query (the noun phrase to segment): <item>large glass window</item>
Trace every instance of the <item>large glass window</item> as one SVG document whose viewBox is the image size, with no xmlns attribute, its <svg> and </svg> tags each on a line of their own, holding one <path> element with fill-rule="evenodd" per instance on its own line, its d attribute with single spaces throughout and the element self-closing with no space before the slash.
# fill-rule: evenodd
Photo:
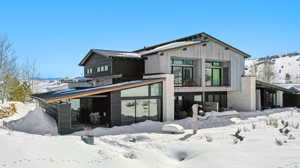
<svg viewBox="0 0 300 168">
<path fill-rule="evenodd" d="M 121 110 L 122 108 L 121 117 L 121 123 L 124 124 L 130 124 L 135 122 L 135 100 L 122 100 L 121 103 Z"/>
<path fill-rule="evenodd" d="M 149 94 L 148 90 L 149 86 L 147 85 L 145 86 L 143 86 L 134 88 L 126 89 L 121 91 L 121 97 L 132 97 L 145 96 L 149 96 Z"/>
<path fill-rule="evenodd" d="M 148 119 L 149 111 L 149 100 L 147 99 L 138 99 L 140 100 L 136 100 L 136 120 L 137 122 L 142 121 L 144 121 Z"/>
<path fill-rule="evenodd" d="M 80 99 L 72 99 L 70 100 L 71 106 L 71 119 L 72 123 L 79 122 L 80 112 Z"/>
<path fill-rule="evenodd" d="M 228 69 L 229 63 L 227 62 L 209 61 L 208 60 L 205 64 L 205 80 L 206 86 L 228 86 L 229 84 L 229 67 Z"/>
<path fill-rule="evenodd" d="M 86 73 L 88 74 L 92 74 L 93 72 L 93 68 L 87 68 Z"/>
<path fill-rule="evenodd" d="M 152 120 L 156 120 L 154 121 L 160 120 L 161 103 L 161 98 L 162 84 L 160 83 L 156 83 L 158 84 L 153 84 L 134 88 L 122 90 L 121 93 L 121 123 L 124 124 L 128 124 L 136 122 L 144 121 L 149 119 Z"/>
<path fill-rule="evenodd" d="M 227 96 L 226 92 L 208 92 L 210 93 L 206 93 L 206 101 L 209 102 L 218 102 L 219 104 L 220 110 L 225 109 L 223 108 L 227 108 Z"/>
<path fill-rule="evenodd" d="M 174 67 L 172 68 L 172 72 L 174 75 L 174 82 L 175 86 L 182 86 L 183 81 L 182 78 L 183 74 L 182 73 L 182 67 Z"/>
<path fill-rule="evenodd" d="M 175 86 L 189 86 L 193 84 L 193 60 L 189 59 L 183 59 L 173 58 L 172 61 L 172 68 L 171 73 L 174 74 L 174 82 Z"/>
<path fill-rule="evenodd" d="M 213 68 L 212 71 L 212 86 L 220 86 L 221 84 L 221 69 L 217 68 Z"/>
<path fill-rule="evenodd" d="M 154 84 L 150 85 L 151 93 L 150 97 L 151 96 L 161 96 L 161 85 L 159 82 L 158 84 Z"/>
<path fill-rule="evenodd" d="M 160 100 L 158 99 L 150 99 L 149 102 L 149 108 L 150 106 L 149 113 L 149 119 L 151 120 L 158 121 L 159 119 L 159 111 L 158 113 L 160 105 Z"/>
<path fill-rule="evenodd" d="M 202 95 L 194 95 L 194 101 L 197 102 L 202 102 Z"/>
</svg>

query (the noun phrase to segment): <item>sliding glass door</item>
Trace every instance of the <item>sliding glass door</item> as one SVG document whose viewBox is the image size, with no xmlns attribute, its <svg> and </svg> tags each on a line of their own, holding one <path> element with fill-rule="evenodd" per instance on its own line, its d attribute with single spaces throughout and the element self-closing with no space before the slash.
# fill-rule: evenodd
<svg viewBox="0 0 300 168">
<path fill-rule="evenodd" d="M 174 82 L 175 86 L 191 86 L 193 82 L 193 60 L 189 59 L 185 59 L 173 58 L 172 61 L 172 66 L 171 73 L 174 74 Z"/>
<path fill-rule="evenodd" d="M 221 86 L 221 69 L 219 68 L 213 68 L 212 71 L 212 86 Z"/>
<path fill-rule="evenodd" d="M 121 91 L 121 124 L 124 125 L 142 121 L 149 120 L 159 121 L 161 118 L 161 107 L 162 109 L 161 100 L 162 84 L 160 83 L 156 83 L 158 84 L 154 84 L 127 89 Z"/>
</svg>

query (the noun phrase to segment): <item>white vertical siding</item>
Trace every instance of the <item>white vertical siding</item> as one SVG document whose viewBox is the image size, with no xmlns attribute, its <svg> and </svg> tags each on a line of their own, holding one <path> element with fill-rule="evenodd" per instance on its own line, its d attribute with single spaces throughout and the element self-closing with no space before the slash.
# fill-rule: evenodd
<svg viewBox="0 0 300 168">
<path fill-rule="evenodd" d="M 148 56 L 148 60 L 145 61 L 146 67 L 146 73 L 171 73 L 171 57 L 184 58 L 196 59 L 200 59 L 202 63 L 200 67 L 202 70 L 202 78 L 203 79 L 205 71 L 204 70 L 204 60 L 226 61 L 230 61 L 230 75 L 231 87 L 226 89 L 233 91 L 240 90 L 241 81 L 241 77 L 244 72 L 244 57 L 241 55 L 228 49 L 225 49 L 225 47 L 211 41 L 209 41 L 206 46 L 202 46 L 202 44 L 200 44 L 179 48 L 163 51 L 164 55 L 152 55 Z M 187 48 L 187 50 L 183 50 L 183 48 Z M 202 80 L 202 84 L 205 81 Z"/>
</svg>

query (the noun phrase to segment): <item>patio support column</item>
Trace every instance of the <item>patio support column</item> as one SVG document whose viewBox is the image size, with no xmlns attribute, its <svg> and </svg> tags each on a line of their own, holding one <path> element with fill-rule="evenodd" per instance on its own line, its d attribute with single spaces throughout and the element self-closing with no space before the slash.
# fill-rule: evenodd
<svg viewBox="0 0 300 168">
<path fill-rule="evenodd" d="M 117 126 L 121 125 L 121 96 L 120 91 L 114 91 L 116 92 L 111 92 L 110 98 L 111 104 L 110 102 L 111 107 L 110 114 L 110 124 L 111 128 L 113 126 Z"/>
<path fill-rule="evenodd" d="M 57 118 L 58 116 L 57 122 L 58 130 L 59 134 L 66 134 L 71 133 L 71 107 L 70 103 L 62 103 L 57 105 Z"/>
</svg>

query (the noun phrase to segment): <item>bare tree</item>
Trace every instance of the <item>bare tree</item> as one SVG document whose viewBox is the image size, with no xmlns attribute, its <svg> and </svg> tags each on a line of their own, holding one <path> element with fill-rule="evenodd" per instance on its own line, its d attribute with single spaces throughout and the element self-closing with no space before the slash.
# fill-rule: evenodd
<svg viewBox="0 0 300 168">
<path fill-rule="evenodd" d="M 27 59 L 21 66 L 19 69 L 20 73 L 20 78 L 23 82 L 27 82 L 30 86 L 32 90 L 33 89 L 34 81 L 33 83 L 33 78 L 38 76 L 38 73 L 36 67 L 36 62 L 34 61 L 30 61 L 32 60 Z"/>
<path fill-rule="evenodd" d="M 252 76 L 257 76 L 257 66 L 255 60 L 249 67 L 249 69 L 248 74 Z"/>
<path fill-rule="evenodd" d="M 8 83 L 10 83 L 11 79 L 12 79 L 18 76 L 17 69 L 16 59 L 15 52 L 12 47 L 11 43 L 8 42 L 7 38 L 1 38 L 0 36 L 0 98 L 2 101 L 3 102 L 7 96 Z"/>
<path fill-rule="evenodd" d="M 273 64 L 272 59 L 268 58 L 266 59 L 265 60 L 263 66 L 262 72 L 263 74 L 263 81 L 268 82 L 270 82 L 271 83 L 275 77 L 275 75 L 273 66 L 274 62 Z"/>
<path fill-rule="evenodd" d="M 285 78 L 286 83 L 290 83 L 291 77 L 292 76 L 288 73 L 286 73 Z"/>
</svg>

